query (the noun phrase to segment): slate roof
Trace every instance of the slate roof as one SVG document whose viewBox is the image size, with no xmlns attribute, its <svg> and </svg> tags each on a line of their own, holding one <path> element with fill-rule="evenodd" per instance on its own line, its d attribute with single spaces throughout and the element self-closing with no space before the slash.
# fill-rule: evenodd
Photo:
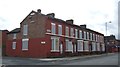
<svg viewBox="0 0 120 67">
<path fill-rule="evenodd" d="M 19 33 L 20 32 L 20 28 L 17 28 L 13 30 L 8 33 L 8 34 L 13 33 Z"/>
<path fill-rule="evenodd" d="M 82 29 L 87 30 L 94 32 L 98 34 L 105 35 L 103 34 L 98 32 L 90 29 L 88 28 L 82 28 L 81 26 L 73 24 L 68 23 L 65 21 L 64 20 L 53 17 L 51 17 L 47 15 L 41 13 L 41 15 L 49 18 L 56 21 L 66 23 L 64 24 L 68 24 L 74 26 L 75 26 Z M 20 24 L 32 13 L 37 13 L 37 12 L 32 10 L 26 18 L 24 18 L 24 19 Z"/>
<path fill-rule="evenodd" d="M 105 39 L 110 40 L 116 40 L 115 36 L 113 35 L 109 35 L 111 36 L 105 36 Z"/>
</svg>

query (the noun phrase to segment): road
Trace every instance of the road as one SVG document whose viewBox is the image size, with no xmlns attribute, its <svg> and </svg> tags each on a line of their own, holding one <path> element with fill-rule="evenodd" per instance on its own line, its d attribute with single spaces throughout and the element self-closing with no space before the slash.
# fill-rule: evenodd
<svg viewBox="0 0 120 67">
<path fill-rule="evenodd" d="M 75 62 L 64 64 L 67 65 L 118 65 L 118 55 L 116 54 L 117 55 L 108 56 L 96 58 L 88 59 L 81 61 L 82 60 L 73 61 Z"/>
<path fill-rule="evenodd" d="M 50 62 L 46 61 L 42 61 L 34 59 L 25 58 L 21 58 L 7 57 L 3 57 L 3 64 L 6 65 L 118 65 L 118 54 L 115 54 L 111 55 L 104 56 L 92 58 L 83 59 L 69 60 L 54 61 L 48 61 Z"/>
</svg>

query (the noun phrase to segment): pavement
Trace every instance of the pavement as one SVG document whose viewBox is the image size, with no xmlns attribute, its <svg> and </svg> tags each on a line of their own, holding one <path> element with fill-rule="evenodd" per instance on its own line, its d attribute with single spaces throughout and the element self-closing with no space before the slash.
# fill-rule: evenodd
<svg viewBox="0 0 120 67">
<path fill-rule="evenodd" d="M 28 58 L 30 59 L 35 60 L 46 61 L 44 62 L 56 61 L 69 60 L 73 60 L 82 59 L 86 59 L 93 58 L 106 56 L 110 55 L 114 55 L 116 53 L 104 53 L 106 54 L 93 55 L 80 56 L 69 57 L 57 58 Z"/>
<path fill-rule="evenodd" d="M 111 64 L 115 64 L 119 61 L 115 60 L 118 59 L 118 53 L 107 53 L 105 54 L 93 55 L 79 56 L 69 57 L 55 58 L 28 58 L 14 57 L 3 57 L 3 65 L 7 66 L 11 65 L 33 65 L 33 66 L 34 67 L 34 65 L 70 65 L 70 64 L 75 65 L 83 65 L 86 64 L 84 65 L 89 64 L 87 65 L 91 64 L 94 65 L 95 64 L 99 64 L 97 65 L 102 64 L 100 65 L 104 64 L 108 64 L 106 65 Z M 21 67 L 25 67 L 27 66 L 23 66 Z M 19 66 L 15 66 L 17 67 Z"/>
</svg>

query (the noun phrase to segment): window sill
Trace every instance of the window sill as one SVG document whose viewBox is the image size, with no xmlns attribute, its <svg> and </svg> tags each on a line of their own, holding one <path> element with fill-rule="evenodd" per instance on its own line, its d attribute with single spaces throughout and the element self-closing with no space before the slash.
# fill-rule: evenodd
<svg viewBox="0 0 120 67">
<path fill-rule="evenodd" d="M 32 21 L 29 23 L 34 23 L 36 21 Z"/>
<path fill-rule="evenodd" d="M 73 52 L 73 50 L 64 50 L 67 52 Z"/>
<path fill-rule="evenodd" d="M 64 37 L 70 37 L 68 36 L 64 35 L 66 36 Z"/>
<path fill-rule="evenodd" d="M 91 51 L 95 51 L 97 50 L 93 50 Z"/>
<path fill-rule="evenodd" d="M 22 51 L 28 51 L 28 49 L 22 49 Z"/>
<path fill-rule="evenodd" d="M 78 50 L 78 52 L 83 52 L 83 50 Z"/>
<path fill-rule="evenodd" d="M 75 37 L 71 36 L 69 37 L 73 38 Z"/>
<path fill-rule="evenodd" d="M 90 50 L 83 50 L 88 52 Z"/>
<path fill-rule="evenodd" d="M 27 36 L 27 34 L 23 34 L 23 36 Z"/>
<path fill-rule="evenodd" d="M 50 33 L 46 33 L 46 34 L 53 35 L 58 35 L 56 34 Z"/>
<path fill-rule="evenodd" d="M 50 35 L 58 35 L 56 34 L 50 33 L 52 34 Z"/>
<path fill-rule="evenodd" d="M 63 38 L 64 35 L 57 34 L 59 35 L 57 36 L 62 36 Z"/>
<path fill-rule="evenodd" d="M 51 52 L 61 52 L 58 50 L 51 50 Z"/>
</svg>

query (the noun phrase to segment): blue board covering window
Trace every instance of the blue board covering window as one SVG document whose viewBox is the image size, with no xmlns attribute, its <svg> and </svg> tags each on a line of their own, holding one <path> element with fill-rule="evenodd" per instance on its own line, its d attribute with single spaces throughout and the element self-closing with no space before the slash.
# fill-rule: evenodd
<svg viewBox="0 0 120 67">
<path fill-rule="evenodd" d="M 86 39 L 86 31 L 84 31 L 84 39 Z"/>
<path fill-rule="evenodd" d="M 82 39 L 82 32 L 83 31 L 79 30 L 79 38 Z"/>
<path fill-rule="evenodd" d="M 51 26 L 52 34 L 56 34 L 56 28 L 55 23 L 51 23 Z"/>
<path fill-rule="evenodd" d="M 23 35 L 27 35 L 28 33 L 28 25 L 23 25 Z"/>
<path fill-rule="evenodd" d="M 13 39 L 16 39 L 16 34 L 13 34 Z"/>
<path fill-rule="evenodd" d="M 74 35 L 74 31 L 72 27 L 71 29 L 70 36 L 73 37 Z"/>
<path fill-rule="evenodd" d="M 58 35 L 62 35 L 62 25 L 58 25 Z"/>
<path fill-rule="evenodd" d="M 78 38 L 78 31 L 79 30 L 75 29 L 75 37 Z"/>
<path fill-rule="evenodd" d="M 66 27 L 66 36 L 69 36 L 69 27 Z"/>
</svg>

